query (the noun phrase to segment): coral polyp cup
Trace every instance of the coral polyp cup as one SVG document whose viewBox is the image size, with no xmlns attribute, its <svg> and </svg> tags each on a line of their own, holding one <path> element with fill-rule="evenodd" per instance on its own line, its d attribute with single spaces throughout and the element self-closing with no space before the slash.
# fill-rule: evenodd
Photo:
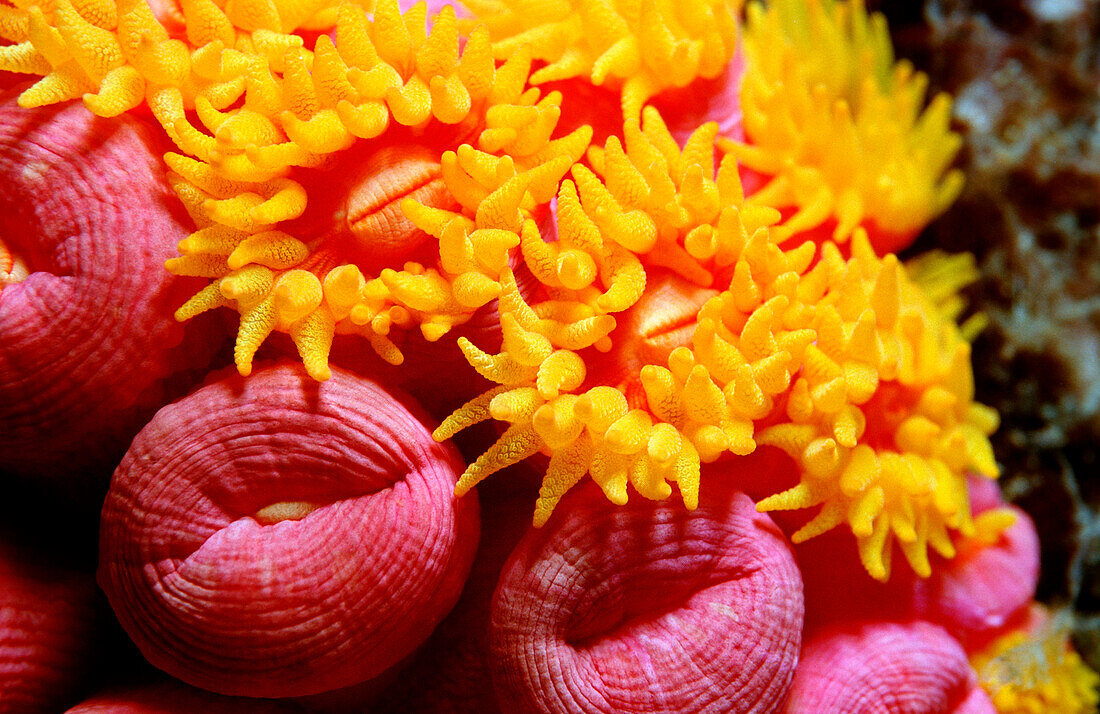
<svg viewBox="0 0 1100 714">
<path fill-rule="evenodd" d="M 902 623 L 880 622 L 850 624 L 844 628 L 822 632 L 807 642 L 783 714 L 808 714 L 812 712 L 888 712 L 899 714 L 995 714 L 996 710 L 980 688 L 962 647 L 942 627 L 919 621 Z"/>
<path fill-rule="evenodd" d="M 490 635 L 493 673 L 503 710 L 520 712 L 662 712 L 717 711 L 761 714 L 775 711 L 786 695 L 801 643 L 803 605 L 800 579 L 787 542 L 768 517 L 756 512 L 747 496 L 732 492 L 708 492 L 694 512 L 637 498 L 621 508 L 609 508 L 597 487 L 589 483 L 567 498 L 569 507 L 556 513 L 545 528 L 528 531 L 505 566 L 493 601 Z"/>
<path fill-rule="evenodd" d="M 379 385 L 336 369 L 330 381 L 318 385 L 301 366 L 283 365 L 212 383 L 161 411 L 138 436 L 116 473 L 102 513 L 99 579 L 121 623 L 151 663 L 185 682 L 224 694 L 273 697 L 307 695 L 352 685 L 376 676 L 405 657 L 426 638 L 458 598 L 477 544 L 478 512 L 476 499 L 455 500 L 452 490 L 462 463 L 452 447 L 435 444 L 414 409 Z"/>
<path fill-rule="evenodd" d="M 185 330 L 171 318 L 171 310 L 195 288 L 194 281 L 168 276 L 161 265 L 186 233 L 185 218 L 167 184 L 158 158 L 161 150 L 148 127 L 127 117 L 109 121 L 94 118 L 79 105 L 26 111 L 15 105 L 15 93 L 0 98 L 0 275 L 0 469 L 31 477 L 54 478 L 97 467 L 104 481 L 150 413 L 168 399 L 164 380 L 183 368 L 204 366 L 218 342 L 198 324 L 184 345 Z"/>
</svg>

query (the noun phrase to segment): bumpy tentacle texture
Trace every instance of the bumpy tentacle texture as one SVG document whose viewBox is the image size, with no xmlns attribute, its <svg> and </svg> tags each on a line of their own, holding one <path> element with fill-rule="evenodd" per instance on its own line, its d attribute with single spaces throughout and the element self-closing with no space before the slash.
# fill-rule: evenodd
<svg viewBox="0 0 1100 714">
<path fill-rule="evenodd" d="M 1051 617 L 1031 632 L 1020 630 L 1004 635 L 970 660 L 999 714 L 1023 714 L 1027 712 L 1064 712 L 1068 714 L 1086 714 L 1096 711 L 1100 698 L 1100 676 L 1087 665 L 1070 644 L 1068 615 Z"/>
<path fill-rule="evenodd" d="M 747 142 L 722 141 L 721 149 L 734 153 L 743 165 L 771 179 L 753 199 L 794 212 L 782 230 L 789 235 L 821 227 L 836 241 L 847 241 L 857 226 L 864 225 L 880 254 L 905 247 L 924 225 L 954 201 L 962 187 L 962 172 L 947 169 L 962 142 L 959 136 L 948 129 L 951 100 L 941 93 L 922 111 L 928 79 L 904 60 L 895 64 L 885 20 L 879 13 L 867 15 L 862 0 L 841 3 L 834 0 L 776 0 L 763 7 L 757 1 L 748 6 L 744 39 L 747 67 L 741 96 Z"/>
<path fill-rule="evenodd" d="M 166 155 L 175 189 L 199 229 L 180 245 L 182 256 L 167 263 L 172 272 L 215 279 L 176 313 L 182 321 L 213 307 L 234 306 L 242 315 L 235 356 L 240 372 L 248 375 L 254 353 L 274 329 L 290 333 L 312 377 L 328 378 L 327 355 L 335 332 L 363 334 L 382 357 L 395 365 L 403 358 L 390 330 L 418 329 L 433 341 L 499 295 L 499 274 L 533 210 L 551 199 L 561 177 L 587 148 L 588 128 L 551 141 L 562 96 L 526 88 L 531 54 L 520 50 L 499 68 L 494 64 L 485 28 L 474 29 L 461 52 L 454 9 L 447 5 L 427 30 L 423 3 L 402 15 L 395 0 L 383 0 L 371 18 L 354 3 L 276 3 L 260 0 L 220 5 L 210 2 L 184 3 L 187 40 L 172 39 L 143 3 L 106 0 L 101 15 L 114 17 L 95 26 L 61 0 L 52 18 L 30 9 L 27 49 L 45 56 L 56 39 L 58 57 L 85 54 L 109 58 L 106 71 L 128 72 L 124 99 L 104 74 L 89 74 L 66 93 L 37 89 L 55 84 L 59 66 L 20 98 L 25 105 L 59 101 L 85 93 L 85 104 L 98 115 L 111 116 L 145 101 L 182 153 Z M 407 199 L 395 216 L 385 214 L 376 195 L 365 196 L 348 236 L 305 239 L 282 229 L 307 210 L 307 192 L 294 172 L 324 164 L 359 140 L 403 129 L 418 136 L 443 134 L 453 139 L 452 151 L 439 150 L 432 166 L 410 180 L 442 183 L 423 204 Z M 432 262 L 409 261 L 369 273 L 354 259 L 391 240 L 390 253 L 401 256 L 406 234 L 420 228 L 444 243 Z M 328 17 L 336 31 L 319 37 L 312 52 L 292 30 L 324 26 Z M 459 206 L 458 212 L 438 211 L 434 204 Z M 39 72 L 44 64 L 28 64 L 23 71 Z M 0 65 L 16 69 L 8 56 Z"/>
<path fill-rule="evenodd" d="M 781 448 L 801 465 L 799 485 L 759 502 L 762 510 L 801 508 L 822 504 L 819 514 L 792 537 L 798 543 L 846 521 L 856 535 L 863 564 L 872 576 L 883 581 L 889 576 L 892 544 L 896 540 L 910 565 L 921 577 L 929 575 L 928 546 L 947 558 L 955 552 L 948 530 L 973 535 L 965 473 L 972 472 L 994 479 L 999 473 L 987 438 L 999 423 L 994 410 L 975 403 L 969 345 L 908 277 L 894 255 L 877 259 L 861 229 L 854 235 L 851 260 L 844 261 L 834 243 L 825 243 L 820 261 L 797 287 L 798 301 L 815 307 L 811 324 L 817 338 L 804 352 L 799 371 L 785 400 L 786 421 L 762 430 L 757 442 Z"/>
<path fill-rule="evenodd" d="M 847 522 L 856 534 L 863 563 L 874 578 L 887 579 L 895 539 L 916 572 L 928 575 L 927 546 L 948 557 L 954 552 L 949 530 L 971 533 L 965 473 L 998 474 L 986 436 L 996 427 L 996 414 L 974 402 L 968 346 L 956 328 L 907 276 L 895 256 L 876 257 L 863 231 L 858 229 L 847 261 L 833 242 L 826 243 L 816 263 L 813 242 L 784 252 L 769 227 L 779 214 L 744 201 L 733 157 L 726 156 L 715 175 L 713 164 L 714 127 L 702 126 L 680 151 L 650 108 L 642 130 L 627 121 L 625 153 L 615 138 L 589 156 L 604 178 L 580 166 L 573 169 L 579 199 L 565 180 L 558 196 L 558 243 L 551 245 L 529 236 L 520 246 L 533 273 L 551 289 L 552 300 L 529 306 L 509 280 L 500 301 L 505 340 L 501 354 L 489 356 L 467 341 L 461 345 L 478 372 L 500 385 L 456 411 L 435 433 L 439 440 L 488 417 L 511 423 L 498 442 L 469 467 L 456 488 L 462 493 L 493 472 L 540 451 L 551 456 L 533 521 L 544 524 L 563 494 L 588 473 L 614 503 L 626 502 L 628 485 L 647 498 L 666 498 L 675 482 L 687 507 L 697 505 L 700 465 L 729 452 L 744 456 L 762 444 L 781 448 L 798 462 L 801 484 L 760 503 L 761 510 L 821 507 L 820 513 L 794 536 L 799 542 Z M 610 361 L 622 361 L 631 350 L 610 312 L 644 325 L 651 301 L 642 300 L 652 266 L 665 266 L 694 286 L 700 307 L 686 319 L 694 324 L 631 375 L 608 375 L 600 351 L 614 350 Z M 562 257 L 586 245 L 585 260 Z M 596 267 L 573 273 L 587 259 Z"/>
<path fill-rule="evenodd" d="M 743 348 L 713 349 L 713 338 L 702 346 L 703 359 L 683 345 L 669 344 L 663 360 L 610 385 L 589 377 L 590 368 L 615 347 L 612 332 L 617 324 L 613 314 L 632 310 L 643 296 L 648 277 L 641 253 L 651 267 L 667 266 L 704 291 L 704 301 L 716 273 L 737 275 L 738 285 L 749 280 L 753 264 L 763 287 L 781 273 L 805 271 L 814 252 L 811 244 L 785 255 L 769 240 L 766 225 L 779 217 L 775 211 L 745 210 L 735 161 L 726 160 L 715 175 L 713 161 L 714 124 L 701 127 L 680 151 L 655 110 L 647 109 L 644 129 L 628 120 L 625 150 L 614 136 L 592 156 L 604 179 L 579 164 L 558 191 L 557 243 L 544 243 L 529 221 L 520 247 L 531 272 L 551 290 L 551 299 L 529 306 L 510 279 L 500 300 L 503 352 L 489 356 L 467 341 L 459 342 L 472 365 L 485 377 L 501 385 L 459 409 L 435 431 L 439 440 L 490 416 L 513 424 L 498 442 L 468 468 L 457 488 L 462 493 L 492 473 L 541 450 L 553 454 L 534 516 L 536 525 L 545 522 L 563 494 L 589 472 L 616 504 L 626 502 L 628 483 L 648 498 L 667 498 L 675 481 L 688 507 L 697 505 L 700 460 L 713 460 L 727 448 L 741 454 L 753 450 L 751 419 L 760 417 L 760 404 L 785 388 L 785 360 L 812 336 L 801 332 L 781 343 L 767 343 L 760 318 L 752 322 Z M 755 294 L 737 302 L 751 312 L 770 298 L 753 282 Z M 790 289 L 794 283 L 787 278 L 779 289 Z"/>
<path fill-rule="evenodd" d="M 686 86 L 698 78 L 714 79 L 724 71 L 734 53 L 741 0 L 576 0 L 557 3 L 534 3 L 521 0 L 462 0 L 478 19 L 489 27 L 497 59 L 508 57 L 523 45 L 532 46 L 535 58 L 546 63 L 531 78 L 533 84 L 576 77 L 587 77 L 593 84 L 621 88 L 624 117 L 637 119 L 644 104 L 665 89 Z"/>
</svg>

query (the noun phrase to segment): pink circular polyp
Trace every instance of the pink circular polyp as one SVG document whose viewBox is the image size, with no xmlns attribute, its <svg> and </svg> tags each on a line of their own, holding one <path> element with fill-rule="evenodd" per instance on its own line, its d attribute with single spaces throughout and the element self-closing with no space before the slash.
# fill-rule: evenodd
<svg viewBox="0 0 1100 714">
<path fill-rule="evenodd" d="M 300 365 L 282 365 L 218 381 L 161 410 L 135 440 L 115 475 L 102 512 L 99 580 L 123 626 L 152 664 L 191 684 L 225 694 L 274 697 L 306 695 L 351 685 L 378 675 L 418 646 L 457 600 L 477 544 L 478 512 L 476 498 L 455 499 L 451 491 L 463 465 L 452 447 L 434 443 L 428 429 L 405 403 L 375 383 L 336 369 L 328 382 L 315 383 Z"/>
<path fill-rule="evenodd" d="M 773 712 L 785 697 L 798 656 L 803 618 L 802 583 L 785 539 L 768 517 L 755 512 L 751 499 L 739 493 L 704 493 L 698 510 L 636 498 L 624 507 L 611 506 L 596 488 L 586 485 L 564 501 L 546 527 L 527 533 L 504 568 L 493 602 L 490 633 L 493 676 L 505 712 Z"/>
</svg>

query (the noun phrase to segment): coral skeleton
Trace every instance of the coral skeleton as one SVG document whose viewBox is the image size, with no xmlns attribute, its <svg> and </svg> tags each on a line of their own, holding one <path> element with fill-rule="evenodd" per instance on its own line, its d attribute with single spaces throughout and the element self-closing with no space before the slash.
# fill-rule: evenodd
<svg viewBox="0 0 1100 714">
<path fill-rule="evenodd" d="M 179 150 L 165 155 L 173 187 L 196 224 L 168 270 L 213 280 L 175 313 L 180 320 L 226 305 L 242 314 L 234 355 L 239 373 L 249 375 L 258 346 L 274 331 L 289 332 L 312 378 L 329 378 L 328 356 L 335 334 L 360 334 L 385 361 L 399 365 L 409 331 L 433 342 L 496 300 L 503 339 L 501 348 L 457 340 L 473 369 L 497 385 L 455 411 L 434 433 L 439 441 L 490 417 L 507 425 L 499 439 L 465 471 L 455 490 L 461 495 L 495 471 L 540 452 L 550 457 L 533 520 L 544 525 L 564 494 L 588 475 L 613 503 L 626 503 L 629 490 L 658 501 L 677 489 L 687 509 L 697 507 L 704 464 L 770 447 L 788 454 L 799 483 L 759 502 L 759 510 L 819 509 L 793 537 L 797 543 L 846 523 L 856 536 L 860 558 L 874 579 L 888 579 L 895 542 L 918 575 L 930 573 L 929 549 L 951 558 L 953 534 L 972 535 L 965 474 L 998 475 L 987 437 L 997 426 L 997 414 L 974 401 L 969 345 L 954 322 L 958 263 L 927 282 L 941 290 L 930 298 L 889 250 L 902 245 L 958 195 L 960 175 L 947 169 L 960 141 L 947 127 L 951 101 L 941 95 L 923 110 L 926 78 L 895 62 L 882 19 L 857 3 L 780 1 L 749 7 L 744 36 L 744 142 L 718 136 L 718 123 L 704 123 L 680 146 L 649 99 L 724 72 L 737 49 L 739 3 L 732 0 L 542 3 L 470 0 L 471 19 L 459 20 L 449 5 L 430 17 L 423 3 L 402 12 L 394 0 L 363 4 L 325 0 L 188 0 L 181 5 L 182 30 L 172 31 L 138 0 L 62 0 L 25 6 L 21 0 L 9 9 L 0 69 L 45 76 L 19 97 L 24 107 L 79 98 L 100 117 L 146 106 Z M 622 92 L 622 132 L 593 147 L 589 126 L 556 137 L 564 94 L 531 86 L 574 77 Z M 534 290 L 520 290 L 515 270 L 535 276 Z"/>
</svg>

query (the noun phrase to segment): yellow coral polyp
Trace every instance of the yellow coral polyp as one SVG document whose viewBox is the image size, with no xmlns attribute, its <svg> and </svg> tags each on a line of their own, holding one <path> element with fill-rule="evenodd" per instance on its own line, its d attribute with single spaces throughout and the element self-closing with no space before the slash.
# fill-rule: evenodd
<svg viewBox="0 0 1100 714">
<path fill-rule="evenodd" d="M 825 225 L 832 240 L 847 241 L 860 224 L 869 230 L 880 253 L 903 247 L 919 230 L 954 201 L 962 187 L 962 173 L 948 168 L 962 141 L 949 127 L 951 103 L 947 95 L 938 95 L 924 108 L 927 78 L 905 61 L 895 63 L 884 17 L 866 12 L 862 0 L 774 0 L 763 6 L 757 1 L 749 4 L 743 39 L 747 63 L 741 95 L 746 141 L 720 141 L 721 148 L 736 155 L 743 165 L 765 176 L 768 183 L 753 195 L 754 201 L 793 212 L 781 233 L 802 233 Z"/>
<path fill-rule="evenodd" d="M 770 239 L 767 226 L 779 213 L 747 209 L 732 158 L 714 171 L 714 126 L 701 127 L 680 149 L 655 111 L 647 108 L 643 125 L 627 120 L 626 149 L 613 137 L 603 149 L 589 154 L 598 173 L 579 165 L 558 190 L 557 244 L 546 244 L 537 234 L 527 233 L 519 246 L 532 273 L 553 291 L 551 299 L 529 306 L 508 273 L 501 282 L 500 310 L 505 342 L 501 354 L 489 355 L 464 340 L 461 344 L 470 362 L 483 376 L 502 385 L 458 409 L 436 432 L 437 439 L 491 416 L 512 423 L 497 443 L 467 470 L 457 488 L 462 493 L 493 472 L 541 450 L 551 457 L 535 512 L 535 524 L 544 524 L 563 494 L 587 474 L 597 482 L 613 502 L 625 502 L 628 485 L 647 498 L 668 498 L 675 482 L 687 507 L 697 505 L 701 464 L 729 451 L 744 455 L 754 450 L 753 421 L 766 414 L 789 384 L 792 364 L 813 338 L 809 331 L 784 329 L 797 276 L 808 269 L 814 253 L 812 243 L 784 254 Z M 650 276 L 642 261 L 664 256 L 654 264 L 680 270 L 681 277 L 670 278 L 703 293 L 702 308 L 689 300 L 680 310 L 698 311 L 699 328 L 663 349 L 661 363 L 646 364 L 624 383 L 588 385 L 589 365 L 605 361 L 600 355 L 630 336 L 616 338 L 614 313 L 643 310 L 639 325 L 647 335 L 665 320 L 646 317 L 670 309 L 658 301 L 639 306 Z M 569 287 L 561 255 L 582 253 L 596 265 L 595 276 Z M 683 248 L 688 235 L 700 226 L 711 227 L 713 239 L 702 263 Z M 715 278 L 705 265 L 726 276 L 732 287 L 721 294 L 708 288 Z M 752 297 L 734 300 L 733 291 L 745 282 L 752 284 Z M 637 226 L 648 226 L 652 240 L 639 240 Z M 622 392 L 639 385 L 633 404 Z"/>
<path fill-rule="evenodd" d="M 472 29 L 461 48 L 453 7 L 445 6 L 429 23 L 423 3 L 402 14 L 395 0 L 380 1 L 370 18 L 360 4 L 325 0 L 304 3 L 245 0 L 223 4 L 197 0 L 182 3 L 187 42 L 172 38 L 142 1 L 71 4 L 61 0 L 46 12 L 34 7 L 25 12 L 26 32 L 15 26 L 9 33 L 20 43 L 0 52 L 4 69 L 48 73 L 19 100 L 27 107 L 83 95 L 90 110 L 109 117 L 145 101 L 181 153 L 168 155 L 171 182 L 199 229 L 167 265 L 174 273 L 232 281 L 255 265 L 272 270 L 271 293 L 241 301 L 235 289 L 204 289 L 176 313 L 182 319 L 225 304 L 243 313 L 235 359 L 245 373 L 255 351 L 273 329 L 290 333 L 315 378 L 327 374 L 327 351 L 334 332 L 363 334 L 384 359 L 397 364 L 403 359 L 393 330 L 417 329 L 429 340 L 437 339 L 500 294 L 499 275 L 534 209 L 552 199 L 561 178 L 588 147 L 588 128 L 553 140 L 562 95 L 527 88 L 531 56 L 522 48 L 497 67 L 485 26 Z M 440 153 L 442 186 L 461 207 L 443 215 L 411 199 L 402 204 L 403 213 L 384 220 L 408 220 L 444 243 L 438 264 L 414 262 L 367 274 L 322 239 L 298 237 L 280 226 L 306 212 L 307 193 L 295 171 L 320 166 L 358 141 L 375 139 L 395 125 L 423 131 L 430 122 L 452 127 L 456 151 Z M 304 27 L 333 32 L 319 35 L 312 51 L 294 31 Z M 308 297 L 291 294 L 308 283 Z"/>
<path fill-rule="evenodd" d="M 1035 712 L 1058 712 L 1062 714 L 1089 714 L 1096 711 L 1099 700 L 1100 676 L 1086 664 L 1072 646 L 1069 639 L 1069 616 L 1064 613 L 1051 617 L 1032 632 L 1017 630 L 1002 636 L 970 659 L 978 675 L 979 683 L 989 695 L 999 714 L 1031 714 Z"/>
<path fill-rule="evenodd" d="M 573 0 L 557 3 L 531 3 L 520 0 L 463 0 L 463 4 L 490 30 L 495 57 L 503 59 L 525 45 L 532 48 L 535 59 L 546 63 L 530 77 L 533 84 L 584 76 L 595 84 L 621 89 L 624 117 L 637 119 L 645 102 L 666 89 L 686 86 L 698 78 L 714 79 L 724 71 L 735 51 L 740 0 L 687 0 L 675 3 L 668 0 Z"/>
<path fill-rule="evenodd" d="M 535 524 L 544 524 L 564 493 L 588 474 L 612 501 L 622 504 L 631 488 L 646 498 L 667 498 L 675 484 L 689 509 L 697 503 L 701 467 L 728 452 L 746 456 L 762 445 L 783 449 L 796 462 L 800 484 L 760 502 L 760 510 L 820 508 L 793 539 L 802 542 L 845 522 L 856 536 L 862 561 L 873 578 L 887 579 L 895 542 L 918 575 L 929 575 L 928 547 L 949 558 L 955 553 L 950 533 L 973 534 L 966 484 L 968 471 L 995 478 L 997 469 L 987 437 L 997 426 L 996 413 L 974 402 L 968 345 L 952 321 L 951 294 L 969 279 L 965 263 L 946 261 L 928 277 L 929 299 L 893 255 L 877 258 L 862 227 L 855 230 L 848 260 L 831 241 L 784 250 L 778 211 L 746 201 L 732 156 L 714 166 L 715 127 L 703 126 L 679 148 L 654 110 L 646 108 L 642 125 L 627 119 L 624 144 L 614 137 L 587 156 L 596 171 L 577 165 L 558 191 L 557 242 L 545 243 L 531 224 L 519 244 L 530 272 L 548 288 L 550 299 L 528 306 L 509 274 L 501 282 L 500 307 L 505 334 L 502 352 L 492 356 L 465 341 L 466 356 L 482 375 L 502 386 L 460 408 L 437 432 L 438 439 L 490 416 L 511 423 L 499 441 L 465 472 L 457 491 L 464 492 L 495 471 L 541 450 L 551 458 L 535 510 Z M 661 349 L 636 350 L 630 334 L 594 328 L 591 321 L 604 317 L 612 328 L 624 319 L 644 340 L 685 318 L 662 313 L 687 309 L 690 329 L 676 328 Z M 654 275 L 704 297 L 680 307 L 662 303 Z M 563 270 L 569 253 L 584 253 L 597 269 L 582 280 Z M 619 373 L 608 361 L 638 364 L 634 375 Z"/>
<path fill-rule="evenodd" d="M 893 545 L 896 541 L 915 573 L 929 575 L 928 547 L 949 558 L 955 553 L 948 531 L 973 534 L 965 476 L 970 471 L 992 478 L 999 474 L 987 437 L 998 426 L 994 411 L 974 403 L 969 347 L 952 321 L 945 320 L 893 256 L 877 259 L 861 230 L 855 233 L 852 259 L 845 261 L 832 243 L 825 244 L 820 261 L 806 275 L 795 290 L 798 299 L 814 306 L 814 318 L 806 325 L 816 333 L 816 340 L 804 350 L 801 368 L 786 397 L 784 422 L 767 427 L 757 437 L 758 442 L 782 449 L 800 464 L 800 484 L 758 503 L 760 511 L 821 506 L 817 515 L 792 537 L 798 543 L 847 522 L 856 536 L 862 561 L 872 576 L 883 581 L 889 576 Z"/>
</svg>

